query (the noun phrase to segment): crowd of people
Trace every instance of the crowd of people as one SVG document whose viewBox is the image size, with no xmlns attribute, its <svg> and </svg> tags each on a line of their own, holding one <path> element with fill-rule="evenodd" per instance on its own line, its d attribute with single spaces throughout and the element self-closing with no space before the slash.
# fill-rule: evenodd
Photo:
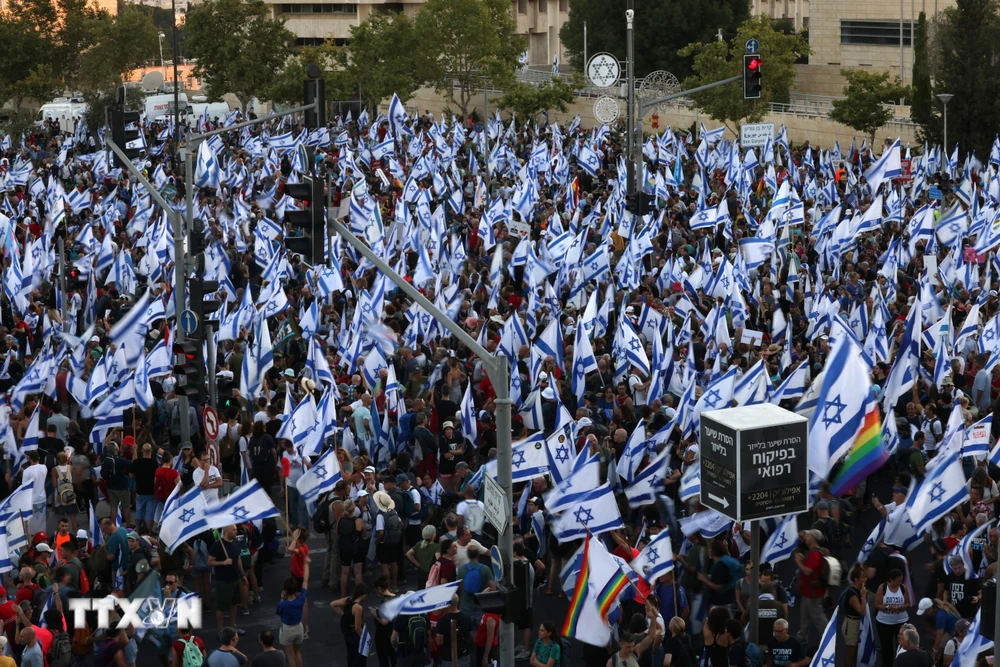
<svg viewBox="0 0 1000 667">
<path fill-rule="evenodd" d="M 623 128 L 407 114 L 394 98 L 387 115 L 338 116 L 323 129 L 305 130 L 288 119 L 228 132 L 199 144 L 193 216 L 205 224 L 204 279 L 218 280 L 222 304 L 213 341 L 219 425 L 216 438 L 205 430 L 204 405 L 193 401 L 184 415 L 169 343 L 177 336 L 171 223 L 132 174 L 115 167 L 102 149 L 103 134 L 80 119 L 47 120 L 37 131 L 0 141 L 0 231 L 4 236 L 0 390 L 7 393 L 0 420 L 7 464 L 0 496 L 30 484 L 30 509 L 0 515 L 7 541 L 0 666 L 134 665 L 147 652 L 169 667 L 301 667 L 307 641 L 341 647 L 340 639 L 315 629 L 336 617 L 346 650 L 333 656 L 338 665 L 488 667 L 498 657 L 501 615 L 483 611 L 475 594 L 496 588 L 488 549 L 499 541 L 483 505 L 483 477 L 496 474 L 495 390 L 479 358 L 341 238 L 327 242 L 327 265 L 318 267 L 283 247 L 300 232 L 282 221 L 294 204 L 285 185 L 314 174 L 329 184 L 333 213 L 488 351 L 510 361 L 513 404 L 515 531 L 511 602 L 517 609 L 515 659 L 532 667 L 801 667 L 832 655 L 831 637 L 849 667 L 967 665 L 988 659 L 975 642 L 992 632 L 986 614 L 996 560 L 999 469 L 989 452 L 967 445 L 978 427 L 994 443 L 1000 424 L 984 421 L 998 406 L 997 295 L 989 236 L 996 214 L 1000 150 L 987 165 L 970 158 L 963 166 L 937 148 L 791 146 L 784 130 L 762 147 L 738 147 L 720 130 L 667 130 L 644 140 L 639 181 L 649 210 L 633 217 L 628 210 Z M 751 624 L 751 524 L 729 520 L 699 504 L 699 416 L 702 410 L 767 402 L 812 416 L 837 399 L 824 390 L 841 367 L 841 349 L 863 365 L 866 385 L 853 387 L 879 419 L 880 463 L 845 488 L 838 476 L 860 429 L 817 470 L 811 444 L 808 513 L 761 522 L 760 598 Z M 197 487 L 210 504 L 252 479 L 276 500 L 281 516 L 198 533 L 172 550 L 159 535 L 172 496 Z M 83 624 L 70 612 L 70 599 L 198 596 L 204 602 L 206 630 L 98 627 L 96 612 Z M 605 549 L 628 577 L 600 616 L 610 639 L 585 636 L 563 613 L 584 600 L 577 584 L 594 549 Z M 185 181 L 177 171 L 170 119 L 142 119 L 143 154 L 136 164 L 157 190 L 180 210 L 185 204 Z M 937 479 L 957 451 L 962 468 L 963 499 L 928 519 L 925 530 L 900 530 L 925 478 Z M 454 596 L 429 613 L 386 614 L 387 603 L 410 592 L 458 582 Z M 339 481 L 315 499 L 300 490 L 299 482 L 331 447 L 339 469 Z M 264 600 L 277 605 L 269 627 L 250 639 L 240 620 Z M 632 568 L 655 539 L 670 546 L 672 568 Z M 241 112 L 183 128 L 182 143 L 195 132 L 233 125 Z M 608 513 L 605 522 L 566 521 L 574 507 Z M 333 597 L 309 631 L 310 600 Z M 310 555 L 310 540 L 326 540 L 323 557 Z M 66 252 L 63 292 L 57 240 Z"/>
</svg>

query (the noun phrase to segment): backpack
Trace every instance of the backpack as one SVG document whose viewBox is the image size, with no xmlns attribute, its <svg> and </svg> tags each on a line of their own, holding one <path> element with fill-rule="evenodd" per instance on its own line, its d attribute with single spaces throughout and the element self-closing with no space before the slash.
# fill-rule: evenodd
<svg viewBox="0 0 1000 667">
<path fill-rule="evenodd" d="M 328 533 L 333 527 L 330 520 L 332 503 L 338 498 L 331 493 L 327 493 L 319 501 L 315 512 L 312 517 L 314 530 L 319 533 Z"/>
<path fill-rule="evenodd" d="M 571 645 L 567 638 L 559 636 L 558 640 L 560 648 L 560 654 L 559 667 L 569 667 L 570 663 Z"/>
<path fill-rule="evenodd" d="M 73 659 L 73 645 L 67 632 L 63 631 L 53 635 L 53 640 L 47 655 L 48 663 L 49 667 L 68 667 L 71 663 Z"/>
<path fill-rule="evenodd" d="M 440 574 L 441 566 L 440 561 L 435 561 L 428 573 L 425 588 L 430 588 L 439 585 L 440 581 Z"/>
<path fill-rule="evenodd" d="M 478 567 L 474 569 L 468 569 L 463 577 L 462 582 L 463 591 L 467 594 L 475 594 L 483 591 L 483 577 L 480 571 L 487 566 L 478 563 Z"/>
<path fill-rule="evenodd" d="M 759 646 L 755 643 L 747 643 L 745 646 L 745 661 L 746 667 L 761 667 L 762 663 L 762 654 Z"/>
<path fill-rule="evenodd" d="M 74 563 L 68 561 L 63 564 L 66 565 L 70 565 L 78 569 L 80 590 L 81 595 L 87 595 L 90 591 L 90 582 L 85 570 L 82 569 Z"/>
<path fill-rule="evenodd" d="M 395 504 L 396 510 L 401 518 L 409 519 L 414 518 L 414 509 L 415 505 L 409 492 L 398 488 L 391 496 Z"/>
<path fill-rule="evenodd" d="M 232 461 L 237 451 L 236 442 L 232 437 L 232 427 L 227 427 L 226 435 L 219 440 L 219 453 L 220 461 Z"/>
<path fill-rule="evenodd" d="M 682 649 L 683 655 L 686 661 L 686 665 L 683 667 L 699 667 L 700 661 L 696 655 L 690 638 L 688 635 L 684 634 L 678 638 Z"/>
<path fill-rule="evenodd" d="M 179 407 L 179 403 L 175 403 L 171 410 L 170 417 L 170 424 L 169 428 L 171 433 L 176 436 L 180 436 L 182 428 L 181 427 L 181 420 Z"/>
<path fill-rule="evenodd" d="M 75 506 L 77 501 L 76 495 L 71 476 L 68 470 L 64 477 L 61 473 L 57 473 L 58 477 L 58 482 L 56 492 L 60 505 L 65 506 Z"/>
<path fill-rule="evenodd" d="M 842 568 L 839 560 L 829 556 L 823 558 L 823 564 L 821 565 L 820 580 L 822 586 L 827 588 L 839 586 L 841 582 L 841 574 Z"/>
<path fill-rule="evenodd" d="M 410 655 L 423 655 L 426 651 L 428 627 L 428 622 L 427 617 L 421 614 L 410 616 L 407 622 L 407 632 L 406 636 L 407 648 Z"/>
<path fill-rule="evenodd" d="M 395 545 L 401 542 L 403 535 L 403 529 L 402 522 L 398 513 L 394 509 L 383 513 L 384 521 L 384 534 L 383 539 L 384 543 L 391 545 Z"/>
<path fill-rule="evenodd" d="M 729 572 L 729 579 L 724 590 L 725 591 L 735 590 L 741 577 L 741 571 L 744 567 L 736 559 L 731 556 L 727 555 L 721 558 L 720 562 L 726 566 Z"/>
<path fill-rule="evenodd" d="M 101 469 L 101 479 L 108 483 L 114 475 L 115 471 L 115 466 L 114 457 L 109 456 L 104 459 Z"/>
<path fill-rule="evenodd" d="M 476 502 L 466 503 L 466 509 L 464 517 L 464 522 L 471 532 L 476 533 L 481 533 L 485 520 L 485 514 L 483 508 Z"/>
<path fill-rule="evenodd" d="M 204 658 L 201 651 L 198 647 L 193 638 L 191 639 L 179 639 L 184 645 L 182 656 L 182 667 L 202 667 L 204 662 Z"/>
<path fill-rule="evenodd" d="M 263 466 L 269 464 L 269 450 L 266 438 L 261 437 L 251 439 L 250 443 L 251 461 L 254 466 Z"/>
</svg>

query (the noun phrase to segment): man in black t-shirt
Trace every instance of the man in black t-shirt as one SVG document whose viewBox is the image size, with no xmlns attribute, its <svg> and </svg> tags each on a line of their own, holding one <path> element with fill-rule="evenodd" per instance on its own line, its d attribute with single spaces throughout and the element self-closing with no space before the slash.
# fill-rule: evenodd
<svg viewBox="0 0 1000 667">
<path fill-rule="evenodd" d="M 726 621 L 725 629 L 729 639 L 728 658 L 728 665 L 731 667 L 746 667 L 746 644 L 743 638 L 743 628 L 741 623 L 737 619 L 731 618 Z"/>
<path fill-rule="evenodd" d="M 792 637 L 789 633 L 787 620 L 780 619 L 774 622 L 773 635 L 767 642 L 768 653 L 767 662 L 768 667 L 805 667 L 809 662 L 809 657 L 805 655 L 801 645 L 796 638 Z"/>
<path fill-rule="evenodd" d="M 473 624 L 469 615 L 459 610 L 459 595 L 454 595 L 447 611 L 437 622 L 435 633 L 435 642 L 440 648 L 441 661 L 450 663 L 452 654 L 451 635 L 451 623 L 455 622 L 457 631 L 456 635 L 458 639 L 457 654 L 459 658 L 469 655 L 472 643 Z"/>
<path fill-rule="evenodd" d="M 216 617 L 218 629 L 221 636 L 226 609 L 228 610 L 231 624 L 235 628 L 237 621 L 237 607 L 241 600 L 241 580 L 245 575 L 240 555 L 240 547 L 234 542 L 237 532 L 236 525 L 224 527 L 219 538 L 209 549 L 208 565 L 212 567 L 216 583 L 215 598 Z M 244 634 L 245 630 L 239 628 L 239 634 Z"/>
<path fill-rule="evenodd" d="M 970 620 L 974 618 L 979 606 L 979 595 L 982 583 L 976 579 L 966 579 L 965 566 L 961 555 L 950 556 L 949 563 L 954 572 L 945 578 L 945 593 L 947 600 L 955 606 L 962 617 Z"/>
</svg>

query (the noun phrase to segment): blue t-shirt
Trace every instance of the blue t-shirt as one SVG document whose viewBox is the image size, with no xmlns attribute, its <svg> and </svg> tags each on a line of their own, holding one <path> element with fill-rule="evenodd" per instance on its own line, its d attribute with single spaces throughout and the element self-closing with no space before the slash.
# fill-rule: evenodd
<svg viewBox="0 0 1000 667">
<path fill-rule="evenodd" d="M 217 650 L 208 655 L 207 663 L 209 667 L 240 667 L 246 662 L 240 656 L 234 653 L 226 651 Z"/>
<path fill-rule="evenodd" d="M 302 617 L 307 595 L 307 589 L 302 589 L 294 600 L 281 600 L 278 604 L 275 613 L 280 616 L 281 624 L 293 626 L 302 622 Z"/>
<path fill-rule="evenodd" d="M 950 614 L 942 609 L 938 609 L 935 614 L 936 630 L 943 630 L 947 634 L 955 635 L 955 627 L 959 617 Z"/>
<path fill-rule="evenodd" d="M 114 555 L 115 559 L 113 567 L 116 572 L 118 568 L 125 569 L 124 565 L 126 557 L 129 552 L 127 541 L 127 530 L 123 527 L 119 527 L 116 531 L 107 538 L 106 545 L 108 554 Z"/>
</svg>

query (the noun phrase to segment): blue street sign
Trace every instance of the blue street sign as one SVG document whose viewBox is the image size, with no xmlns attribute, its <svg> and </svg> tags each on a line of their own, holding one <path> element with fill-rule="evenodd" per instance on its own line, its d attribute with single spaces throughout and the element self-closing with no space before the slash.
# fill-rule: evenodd
<svg viewBox="0 0 1000 667">
<path fill-rule="evenodd" d="M 503 564 L 499 548 L 495 544 L 490 550 L 491 563 L 495 580 L 498 584 L 503 578 Z"/>
<path fill-rule="evenodd" d="M 935 186 L 931 186 L 929 189 L 929 196 L 931 199 L 935 199 L 940 201 L 942 198 L 942 193 L 939 187 Z"/>
<path fill-rule="evenodd" d="M 758 53 L 759 45 L 758 40 L 751 38 L 746 43 L 746 52 L 749 54 L 754 54 Z"/>
<path fill-rule="evenodd" d="M 182 312 L 180 319 L 180 326 L 185 333 L 190 335 L 196 330 L 198 323 L 198 317 L 192 310 L 187 309 Z"/>
<path fill-rule="evenodd" d="M 479 122 L 481 123 L 477 123 L 476 128 L 476 132 L 482 132 L 484 128 L 483 125 L 483 123 Z"/>
</svg>

